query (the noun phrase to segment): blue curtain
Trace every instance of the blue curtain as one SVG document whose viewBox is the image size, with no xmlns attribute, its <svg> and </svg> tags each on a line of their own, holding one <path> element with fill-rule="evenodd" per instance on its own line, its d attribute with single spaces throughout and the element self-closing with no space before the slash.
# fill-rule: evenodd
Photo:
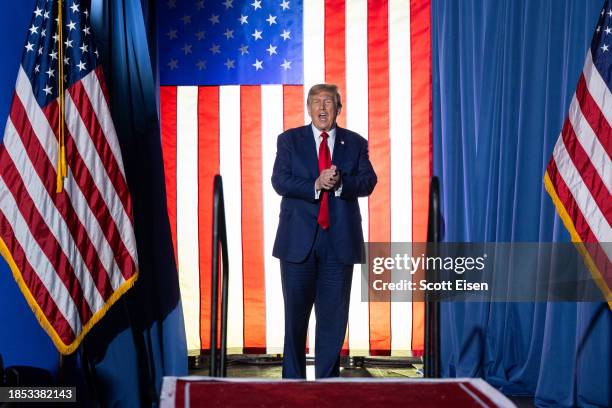
<svg viewBox="0 0 612 408">
<path fill-rule="evenodd" d="M 145 2 L 145 8 L 139 1 L 121 0 L 93 0 L 91 12 L 91 21 L 101 55 L 109 87 L 112 114 L 122 150 L 126 173 L 134 207 L 135 229 L 139 255 L 140 278 L 133 289 L 128 292 L 123 305 L 118 305 L 92 332 L 85 345 L 90 359 L 95 362 L 96 385 L 102 388 L 104 405 L 138 406 L 147 404 L 159 395 L 162 377 L 166 375 L 187 375 L 187 354 L 182 309 L 169 223 L 166 210 L 164 174 L 157 109 L 155 68 L 150 57 L 147 27 L 151 26 L 145 19 L 143 9 L 147 11 L 146 18 L 155 18 L 155 2 Z"/>
<path fill-rule="evenodd" d="M 445 221 L 445 241 L 540 242 L 569 241 L 569 236 L 556 214 L 542 183 L 544 171 L 566 115 L 602 5 L 603 0 L 468 0 L 460 1 L 432 0 L 432 56 L 434 139 L 434 173 L 441 179 L 443 216 Z M 506 394 L 533 395 L 538 406 L 611 406 L 612 316 L 606 304 L 580 303 L 455 303 L 442 305 L 442 369 L 445 377 L 481 376 Z"/>
</svg>

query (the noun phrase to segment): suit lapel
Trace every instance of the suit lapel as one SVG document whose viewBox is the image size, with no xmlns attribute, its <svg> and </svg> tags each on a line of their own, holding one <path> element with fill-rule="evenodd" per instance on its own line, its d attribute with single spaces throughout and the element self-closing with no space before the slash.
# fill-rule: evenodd
<svg viewBox="0 0 612 408">
<path fill-rule="evenodd" d="M 336 136 L 334 144 L 334 148 L 332 154 L 332 164 L 336 165 L 336 167 L 341 168 L 341 164 L 343 160 L 346 147 L 346 135 L 344 129 L 336 126 Z"/>
<path fill-rule="evenodd" d="M 316 145 L 312 128 L 310 125 L 303 127 L 302 136 L 302 157 L 304 157 L 306 161 L 312 177 L 316 179 L 319 175 L 318 164 L 318 157 L 316 149 Z"/>
</svg>

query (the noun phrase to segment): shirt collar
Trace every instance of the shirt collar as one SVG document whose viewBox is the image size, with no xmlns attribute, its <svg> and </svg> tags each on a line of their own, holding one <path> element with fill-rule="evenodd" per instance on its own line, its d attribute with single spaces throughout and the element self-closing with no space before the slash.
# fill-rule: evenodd
<svg viewBox="0 0 612 408">
<path fill-rule="evenodd" d="M 328 136 L 328 141 L 330 142 L 335 140 L 336 131 L 337 127 L 335 125 L 332 129 L 327 132 Z M 311 123 L 311 127 L 316 141 L 318 141 L 320 137 L 322 132 L 318 129 L 317 129 L 315 125 Z"/>
</svg>

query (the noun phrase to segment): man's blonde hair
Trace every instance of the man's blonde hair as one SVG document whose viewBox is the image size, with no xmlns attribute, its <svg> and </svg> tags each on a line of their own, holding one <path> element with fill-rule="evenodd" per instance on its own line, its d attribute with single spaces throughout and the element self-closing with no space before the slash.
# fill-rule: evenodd
<svg viewBox="0 0 612 408">
<path fill-rule="evenodd" d="M 335 100 L 336 108 L 342 108 L 341 97 L 337 85 L 333 84 L 321 83 L 323 84 L 318 84 L 311 87 L 308 94 L 307 99 L 307 105 L 310 106 L 312 97 L 317 94 L 324 92 L 328 92 L 333 94 Z"/>
</svg>

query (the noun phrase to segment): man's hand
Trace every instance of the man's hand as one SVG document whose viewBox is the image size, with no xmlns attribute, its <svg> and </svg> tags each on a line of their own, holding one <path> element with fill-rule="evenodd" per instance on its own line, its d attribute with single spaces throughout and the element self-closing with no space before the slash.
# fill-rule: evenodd
<svg viewBox="0 0 612 408">
<path fill-rule="evenodd" d="M 315 188 L 318 190 L 331 190 L 335 189 L 338 184 L 340 180 L 340 174 L 337 169 L 335 165 L 333 165 L 328 169 L 324 169 L 320 174 L 315 183 Z"/>
</svg>

